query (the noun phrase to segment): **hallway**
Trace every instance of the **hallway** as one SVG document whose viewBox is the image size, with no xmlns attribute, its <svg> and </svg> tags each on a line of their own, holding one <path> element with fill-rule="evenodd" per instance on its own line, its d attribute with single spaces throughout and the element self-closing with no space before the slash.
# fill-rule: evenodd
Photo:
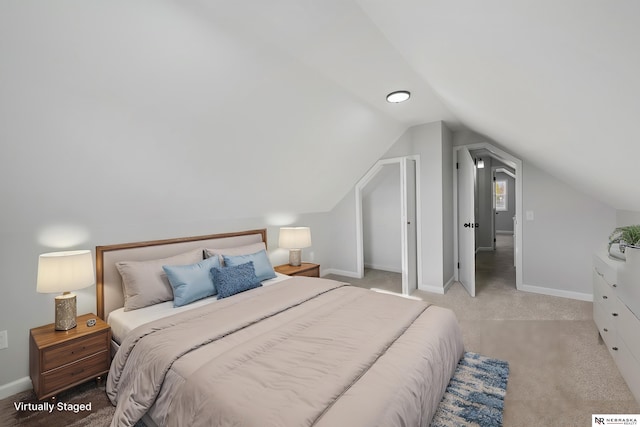
<svg viewBox="0 0 640 427">
<path fill-rule="evenodd" d="M 479 251 L 476 255 L 476 267 L 475 271 L 476 287 L 476 295 L 490 289 L 512 290 L 516 288 L 516 270 L 514 266 L 514 253 L 513 236 L 504 234 L 496 234 L 496 250 L 492 251 Z"/>
</svg>

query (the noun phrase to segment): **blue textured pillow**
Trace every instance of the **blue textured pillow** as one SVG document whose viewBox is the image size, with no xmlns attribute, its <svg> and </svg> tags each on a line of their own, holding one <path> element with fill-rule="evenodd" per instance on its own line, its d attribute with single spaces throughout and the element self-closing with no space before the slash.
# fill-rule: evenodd
<svg viewBox="0 0 640 427">
<path fill-rule="evenodd" d="M 216 257 L 212 257 L 191 265 L 164 266 L 162 267 L 167 275 L 170 284 L 173 290 L 174 300 L 174 307 L 179 307 L 209 296 L 215 295 L 216 292 L 211 275 L 211 269 L 214 267 L 220 267 L 220 260 Z"/>
<path fill-rule="evenodd" d="M 254 253 L 246 255 L 231 256 L 223 255 L 225 266 L 234 266 L 246 263 L 252 260 L 255 270 L 255 274 L 259 281 L 275 278 L 276 274 L 264 249 Z"/>
<path fill-rule="evenodd" d="M 225 298 L 247 290 L 263 286 L 255 275 L 253 262 L 249 262 L 235 266 L 215 267 L 211 269 L 214 284 L 218 293 L 218 299 Z"/>
</svg>

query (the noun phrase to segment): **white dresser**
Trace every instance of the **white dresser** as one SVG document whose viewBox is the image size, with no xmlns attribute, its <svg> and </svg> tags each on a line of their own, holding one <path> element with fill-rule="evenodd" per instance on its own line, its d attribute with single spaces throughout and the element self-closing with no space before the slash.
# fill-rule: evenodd
<svg viewBox="0 0 640 427">
<path fill-rule="evenodd" d="M 625 296 L 630 293 L 621 291 L 624 287 L 635 286 L 640 286 L 640 277 L 632 277 L 625 268 L 625 262 L 611 259 L 605 252 L 594 255 L 593 283 L 594 287 L 594 320 L 604 342 L 616 363 L 619 370 L 637 401 L 640 403 L 640 319 L 630 310 L 628 306 L 636 307 L 636 301 L 625 301 Z"/>
</svg>

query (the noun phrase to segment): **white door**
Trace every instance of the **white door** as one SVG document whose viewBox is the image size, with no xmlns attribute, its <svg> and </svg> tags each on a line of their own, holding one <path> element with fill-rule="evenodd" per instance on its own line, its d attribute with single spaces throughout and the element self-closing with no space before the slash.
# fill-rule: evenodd
<svg viewBox="0 0 640 427">
<path fill-rule="evenodd" d="M 458 262 L 459 264 L 458 279 L 472 297 L 475 297 L 475 229 L 476 225 L 474 212 L 475 198 L 474 192 L 475 178 L 475 172 L 473 160 L 467 148 L 463 148 L 457 151 L 458 195 L 458 210 L 457 215 L 458 225 Z"/>
<path fill-rule="evenodd" d="M 417 289 L 417 244 L 416 211 L 416 167 L 415 160 L 403 158 L 401 164 L 402 213 L 401 224 L 403 248 L 402 264 L 402 288 L 403 294 L 408 295 Z"/>
</svg>

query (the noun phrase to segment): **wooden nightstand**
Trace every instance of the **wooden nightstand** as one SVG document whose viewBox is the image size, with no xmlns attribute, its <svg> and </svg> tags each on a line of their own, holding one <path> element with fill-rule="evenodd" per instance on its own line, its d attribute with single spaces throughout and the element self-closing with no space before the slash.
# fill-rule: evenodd
<svg viewBox="0 0 640 427">
<path fill-rule="evenodd" d="M 36 396 L 40 400 L 50 398 L 67 389 L 92 379 L 99 377 L 108 373 L 110 365 L 110 349 L 111 333 L 109 325 L 92 313 L 77 317 L 77 327 L 67 331 L 56 331 L 53 323 L 30 330 L 30 375 Z M 89 319 L 96 319 L 96 324 L 90 328 L 85 322 Z"/>
<path fill-rule="evenodd" d="M 320 277 L 320 265 L 316 264 L 303 262 L 300 266 L 292 266 L 288 264 L 279 265 L 275 267 L 275 271 L 279 273 L 284 274 L 291 276 L 301 276 L 316 277 Z"/>
</svg>

